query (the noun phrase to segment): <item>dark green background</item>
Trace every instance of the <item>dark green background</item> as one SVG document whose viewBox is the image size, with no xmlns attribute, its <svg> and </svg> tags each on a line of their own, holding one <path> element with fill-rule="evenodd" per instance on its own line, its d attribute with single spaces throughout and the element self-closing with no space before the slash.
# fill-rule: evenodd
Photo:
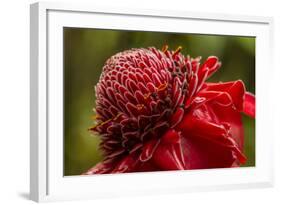
<svg viewBox="0 0 281 205">
<path fill-rule="evenodd" d="M 104 62 L 111 56 L 119 52 L 127 49 L 152 46 L 161 49 L 164 44 L 169 45 L 169 49 L 175 49 L 179 46 L 183 47 L 182 53 L 188 54 L 192 57 L 202 56 L 202 61 L 211 55 L 219 56 L 222 66 L 219 71 L 208 80 L 213 82 L 222 81 L 231 81 L 241 79 L 245 84 L 247 89 L 255 94 L 255 38 L 251 37 L 226 36 L 210 35 L 145 32 L 104 30 L 77 28 L 64 28 L 64 175 L 78 175 L 84 172 L 102 159 L 101 152 L 98 150 L 99 138 L 89 133 L 87 129 L 93 124 L 92 116 L 95 103 L 95 99 L 94 86 L 98 81 Z M 255 166 L 255 121 L 245 116 L 243 118 L 245 129 L 245 148 L 244 152 L 248 159 L 247 163 L 243 166 Z"/>
</svg>

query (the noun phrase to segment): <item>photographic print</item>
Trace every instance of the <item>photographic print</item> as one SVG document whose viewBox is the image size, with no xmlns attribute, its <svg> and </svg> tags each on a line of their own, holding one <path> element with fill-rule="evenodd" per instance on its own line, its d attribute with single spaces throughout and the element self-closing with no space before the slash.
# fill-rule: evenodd
<svg viewBox="0 0 281 205">
<path fill-rule="evenodd" d="M 64 85 L 64 176 L 144 172 L 241 167 L 255 167 L 255 37 L 160 32 L 114 30 L 63 27 Z"/>
</svg>

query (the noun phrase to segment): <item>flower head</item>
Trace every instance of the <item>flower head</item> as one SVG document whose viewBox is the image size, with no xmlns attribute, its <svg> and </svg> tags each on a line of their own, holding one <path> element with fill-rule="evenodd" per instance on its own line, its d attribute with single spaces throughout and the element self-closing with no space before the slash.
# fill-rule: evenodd
<svg viewBox="0 0 281 205">
<path fill-rule="evenodd" d="M 96 115 L 97 124 L 89 129 L 99 134 L 101 138 L 100 147 L 104 155 L 104 160 L 89 170 L 84 174 L 133 172 L 142 171 L 179 170 L 190 169 L 228 167 L 238 166 L 247 160 L 243 153 L 243 127 L 241 119 L 241 111 L 253 117 L 255 102 L 254 96 L 246 92 L 242 81 L 211 83 L 204 82 L 222 66 L 217 57 L 211 56 L 201 65 L 199 57 L 194 59 L 181 53 L 181 47 L 174 51 L 169 51 L 166 45 L 161 51 L 155 48 L 144 48 L 127 50 L 114 55 L 106 61 L 99 81 L 96 87 Z"/>
</svg>

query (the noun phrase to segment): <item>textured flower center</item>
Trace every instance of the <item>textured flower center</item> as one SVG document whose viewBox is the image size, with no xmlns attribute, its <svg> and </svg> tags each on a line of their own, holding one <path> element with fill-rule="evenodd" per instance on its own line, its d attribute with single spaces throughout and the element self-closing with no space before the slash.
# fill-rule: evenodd
<svg viewBox="0 0 281 205">
<path fill-rule="evenodd" d="M 183 56 L 180 52 L 180 47 L 175 51 L 168 51 L 166 47 L 161 51 L 154 48 L 144 49 L 134 49 L 125 51 L 117 54 L 108 59 L 104 67 L 99 81 L 96 87 L 96 101 L 97 125 L 90 129 L 101 134 L 101 147 L 105 154 L 106 158 L 113 158 L 124 153 L 133 152 L 141 148 L 146 141 L 155 138 L 160 138 L 169 127 L 173 127 L 180 121 L 184 111 L 184 103 L 190 94 L 189 84 L 189 80 L 193 74 L 192 70 L 196 69 L 199 65 L 196 61 L 190 61 L 189 57 Z M 173 116 L 177 115 L 176 120 Z"/>
</svg>

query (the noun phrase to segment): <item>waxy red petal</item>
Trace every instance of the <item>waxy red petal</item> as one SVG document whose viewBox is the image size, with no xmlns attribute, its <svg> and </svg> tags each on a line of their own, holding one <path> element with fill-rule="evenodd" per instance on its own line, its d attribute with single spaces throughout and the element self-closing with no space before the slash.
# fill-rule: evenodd
<svg viewBox="0 0 281 205">
<path fill-rule="evenodd" d="M 139 161 L 135 155 L 136 154 L 131 154 L 125 157 L 121 160 L 120 161 L 114 168 L 114 170 L 110 173 L 123 173 L 135 171 L 137 166 L 139 163 Z"/>
<path fill-rule="evenodd" d="M 247 115 L 251 117 L 255 118 L 255 96 L 252 94 L 248 92 L 246 92 L 245 97 L 244 104 L 244 108 L 243 112 Z"/>
<path fill-rule="evenodd" d="M 209 150 L 212 150 L 215 144 L 219 146 L 223 152 L 222 151 L 221 155 L 232 155 L 234 156 L 224 163 L 228 164 L 231 163 L 231 165 L 236 157 L 241 163 L 245 163 L 245 158 L 242 152 L 241 147 L 242 149 L 243 132 L 239 131 L 244 129 L 239 126 L 241 122 L 241 117 L 239 118 L 239 122 L 235 125 L 233 125 L 231 118 L 230 122 L 225 116 L 229 116 L 235 117 L 234 113 L 238 113 L 229 108 L 223 108 L 224 115 L 217 115 L 217 109 L 221 109 L 222 107 L 216 104 L 208 104 L 198 108 L 194 110 L 190 113 L 185 116 L 180 124 L 176 128 L 177 130 L 181 130 L 184 137 L 191 143 L 194 141 L 198 141 L 198 138 L 204 139 L 207 144 L 211 143 Z M 213 163 L 217 164 L 216 160 L 221 160 L 219 159 L 214 159 Z M 210 156 L 206 155 L 200 157 L 207 158 Z M 192 144 L 186 147 L 192 148 Z M 227 124 L 228 123 L 234 126 L 233 127 Z M 198 155 L 195 151 L 193 154 Z M 236 134 L 235 138 L 232 134 Z"/>
<path fill-rule="evenodd" d="M 199 74 L 201 72 L 206 72 L 204 71 L 208 69 L 208 77 L 209 77 L 214 73 L 220 68 L 221 64 L 216 56 L 211 56 L 209 57 L 208 57 L 206 61 L 202 64 L 199 70 Z"/>
<path fill-rule="evenodd" d="M 222 124 L 218 124 L 214 121 L 213 120 L 211 115 L 209 114 L 207 109 L 200 108 L 196 108 L 192 113 L 188 113 L 183 119 L 181 123 L 176 127 L 176 129 L 182 131 L 185 136 L 190 136 L 210 138 L 208 139 L 212 140 L 216 140 L 217 138 L 221 138 L 222 136 L 226 134 L 226 132 L 225 128 Z"/>
<path fill-rule="evenodd" d="M 238 111 L 242 111 L 243 109 L 243 104 L 245 92 L 245 88 L 244 83 L 240 80 L 236 81 L 223 83 L 206 83 L 206 90 L 209 91 L 226 92 L 231 96 L 233 103 L 235 107 Z"/>
<path fill-rule="evenodd" d="M 228 149 L 220 145 L 204 139 L 203 138 L 195 137 L 182 137 L 181 144 L 182 148 L 183 146 L 183 151 L 185 163 L 185 169 L 201 169 L 218 168 L 231 167 L 235 160 L 235 158 L 233 158 L 232 152 Z"/>
<path fill-rule="evenodd" d="M 193 104 L 196 103 L 196 106 L 201 105 L 199 104 L 205 103 L 211 101 L 213 102 L 211 103 L 216 103 L 222 106 L 229 106 L 233 104 L 233 102 L 232 98 L 227 92 L 211 91 L 202 91 L 198 93 L 196 97 L 192 102 Z M 198 99 L 198 97 L 200 98 L 204 98 L 205 100 L 198 103 L 198 101 L 193 101 Z"/>
<path fill-rule="evenodd" d="M 206 78 L 207 79 L 209 75 L 209 69 L 207 68 L 205 69 L 203 69 L 199 70 L 198 75 L 198 83 L 196 91 L 198 92 L 201 88 L 205 82 Z"/>
<path fill-rule="evenodd" d="M 162 170 L 183 170 L 185 169 L 185 165 L 181 141 L 181 137 L 179 133 L 174 130 L 168 130 L 164 135 L 152 158 L 153 162 Z"/>
<path fill-rule="evenodd" d="M 237 111 L 230 107 L 222 107 L 218 105 L 215 104 L 208 107 L 212 110 L 212 111 L 216 117 L 220 122 L 228 123 L 230 128 L 230 132 L 232 136 L 232 137 L 238 145 L 239 149 L 242 151 L 243 151 L 244 139 L 244 129 L 242 121 L 242 117 L 241 113 Z"/>
</svg>

